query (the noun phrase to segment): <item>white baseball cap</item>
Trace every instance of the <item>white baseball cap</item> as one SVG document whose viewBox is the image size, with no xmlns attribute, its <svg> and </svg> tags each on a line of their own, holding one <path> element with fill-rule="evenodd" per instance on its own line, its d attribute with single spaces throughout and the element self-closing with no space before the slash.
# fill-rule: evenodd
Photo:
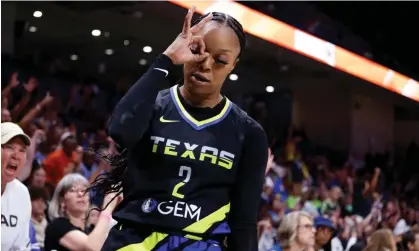
<svg viewBox="0 0 419 251">
<path fill-rule="evenodd" d="M 61 145 L 67 138 L 74 137 L 74 134 L 71 132 L 65 132 L 61 135 L 60 140 Z"/>
<path fill-rule="evenodd" d="M 20 136 L 23 140 L 25 144 L 29 146 L 31 144 L 31 140 L 29 136 L 24 133 L 20 126 L 14 123 L 10 122 L 3 122 L 5 123 L 1 123 L 1 143 L 2 145 L 7 143 L 13 138 L 17 136 Z"/>
<path fill-rule="evenodd" d="M 393 231 L 393 232 L 395 236 L 399 236 L 402 235 L 410 230 L 410 227 L 409 227 L 404 219 L 402 219 L 397 222 L 395 227 Z"/>
</svg>

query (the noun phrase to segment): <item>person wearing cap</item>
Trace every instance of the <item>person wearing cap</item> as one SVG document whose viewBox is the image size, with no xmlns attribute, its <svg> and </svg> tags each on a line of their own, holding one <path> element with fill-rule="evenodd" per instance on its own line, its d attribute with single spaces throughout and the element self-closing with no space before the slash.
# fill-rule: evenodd
<svg viewBox="0 0 419 251">
<path fill-rule="evenodd" d="M 1 250 L 26 250 L 30 249 L 30 242 L 29 235 L 31 212 L 31 203 L 28 189 L 16 178 L 25 164 L 26 158 L 26 152 L 31 143 L 30 139 L 17 124 L 9 122 L 1 123 L 1 201 L 1 216 L 2 220 L 1 231 Z"/>
<path fill-rule="evenodd" d="M 315 240 L 316 241 L 315 246 L 315 250 L 318 251 L 331 251 L 329 250 L 338 251 L 343 251 L 343 247 L 342 244 L 338 238 L 334 237 L 336 233 L 336 229 L 331 220 L 321 216 L 314 218 L 314 225 L 316 229 Z"/>
</svg>

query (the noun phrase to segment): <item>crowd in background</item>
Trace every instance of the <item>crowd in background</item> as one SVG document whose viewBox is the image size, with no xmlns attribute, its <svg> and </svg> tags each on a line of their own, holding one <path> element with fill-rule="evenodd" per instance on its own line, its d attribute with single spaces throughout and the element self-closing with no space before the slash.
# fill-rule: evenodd
<svg viewBox="0 0 419 251">
<path fill-rule="evenodd" d="M 304 211 L 314 218 L 316 250 L 392 250 L 419 250 L 419 236 L 418 171 L 413 168 L 418 165 L 418 147 L 412 144 L 405 157 L 405 161 L 396 168 L 389 153 L 377 154 L 368 154 L 363 161 L 349 158 L 344 154 L 317 148 L 313 148 L 309 139 L 302 130 L 291 128 L 284 145 L 278 149 L 275 155 L 271 155 L 262 196 L 258 233 L 260 237 L 259 251 L 276 250 L 281 250 L 273 237 L 276 229 L 285 215 L 292 211 Z M 373 240 L 375 232 L 380 236 Z M 390 231 L 376 231 L 380 229 L 386 229 Z M 392 248 L 392 242 L 393 238 L 395 244 Z M 372 248 L 368 245 L 377 245 Z"/>
<path fill-rule="evenodd" d="M 373 153 L 366 155 L 364 159 L 356 159 L 347 154 L 316 146 L 302 128 L 290 127 L 286 133 L 269 133 L 271 148 L 266 178 L 261 199 L 258 227 L 259 251 L 282 250 L 276 230 L 287 213 L 294 211 L 304 211 L 314 219 L 316 250 L 419 250 L 419 172 L 415 168 L 419 166 L 419 147 L 413 142 L 402 159 L 396 159 L 389 153 Z M 21 71 L 12 71 L 2 89 L 1 123 L 11 121 L 19 124 L 32 141 L 27 153 L 27 162 L 17 178 L 29 188 L 32 205 L 31 230 L 34 250 L 45 248 L 46 235 L 57 242 L 69 231 L 75 228 L 85 232 L 84 243 L 94 243 L 98 231 L 92 231 L 96 226 L 100 227 L 98 211 L 92 211 L 85 222 L 86 216 L 90 209 L 108 202 L 107 198 L 97 198 L 84 193 L 91 182 L 99 175 L 110 170 L 109 164 L 96 156 L 100 151 L 117 152 L 114 142 L 107 136 L 106 123 L 113 106 L 123 94 L 124 90 L 106 92 L 95 83 L 52 86 L 46 89 L 38 78 Z M 266 128 L 266 113 L 259 112 L 253 116 Z M 72 227 L 65 221 L 53 221 L 58 218 L 71 218 Z M 309 223 L 305 228 L 314 228 Z"/>
</svg>

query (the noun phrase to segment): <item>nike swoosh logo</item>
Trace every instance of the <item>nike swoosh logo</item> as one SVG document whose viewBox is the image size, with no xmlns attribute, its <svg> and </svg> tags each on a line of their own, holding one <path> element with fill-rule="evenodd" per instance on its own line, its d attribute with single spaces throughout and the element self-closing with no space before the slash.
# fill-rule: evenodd
<svg viewBox="0 0 419 251">
<path fill-rule="evenodd" d="M 154 70 L 157 70 L 165 73 L 166 74 L 165 77 L 167 77 L 169 73 L 168 70 L 163 69 L 159 68 L 154 68 Z"/>
<path fill-rule="evenodd" d="M 163 118 L 165 117 L 161 116 L 160 118 L 160 122 L 165 123 L 170 123 L 181 122 L 178 120 L 167 120 Z"/>
</svg>

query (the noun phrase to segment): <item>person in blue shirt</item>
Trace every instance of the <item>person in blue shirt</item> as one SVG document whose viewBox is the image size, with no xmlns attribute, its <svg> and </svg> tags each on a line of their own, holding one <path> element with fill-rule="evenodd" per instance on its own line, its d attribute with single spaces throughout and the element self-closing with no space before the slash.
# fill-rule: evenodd
<svg viewBox="0 0 419 251">
<path fill-rule="evenodd" d="M 40 245 L 39 244 L 36 238 L 36 232 L 34 227 L 32 223 L 33 222 L 30 222 L 29 229 L 29 235 L 31 246 L 31 251 L 41 251 Z"/>
</svg>

